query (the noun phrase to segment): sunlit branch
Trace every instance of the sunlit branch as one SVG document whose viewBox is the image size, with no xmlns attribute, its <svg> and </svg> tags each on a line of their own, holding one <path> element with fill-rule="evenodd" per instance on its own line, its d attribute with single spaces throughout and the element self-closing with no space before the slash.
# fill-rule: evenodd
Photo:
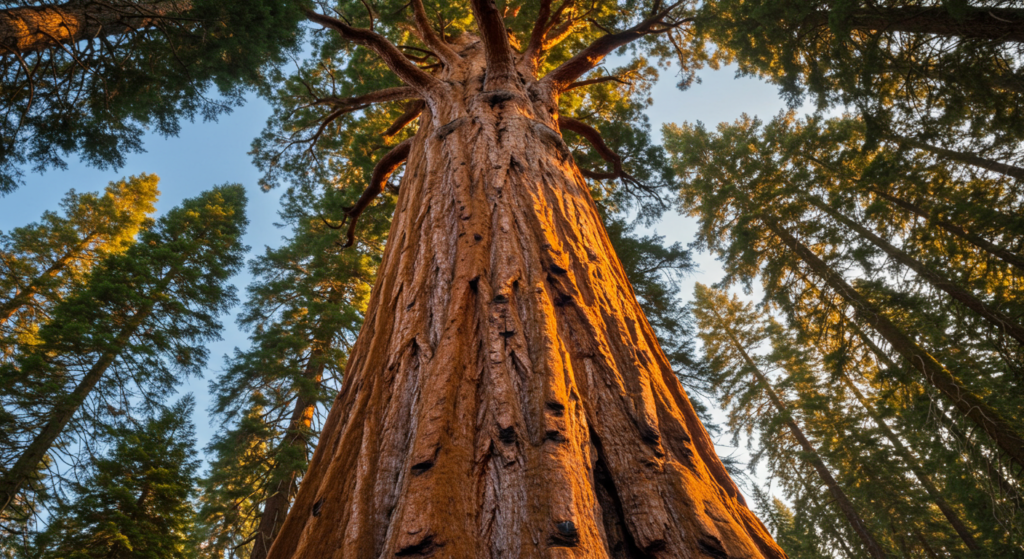
<svg viewBox="0 0 1024 559">
<path fill-rule="evenodd" d="M 382 158 L 374 167 L 369 184 L 354 206 L 345 211 L 346 217 L 350 220 L 346 234 L 346 242 L 342 245 L 343 249 L 354 245 L 356 227 L 359 216 L 382 191 L 387 180 L 390 176 L 408 157 L 413 139 L 411 138 L 400 143 Z"/>
<path fill-rule="evenodd" d="M 460 57 L 434 30 L 427 16 L 422 0 L 411 0 L 416 27 L 421 40 L 433 51 L 444 64 L 451 65 L 455 63 Z"/>
<path fill-rule="evenodd" d="M 23 53 L 44 50 L 59 45 L 105 36 L 117 35 L 149 26 L 159 19 L 172 14 L 180 14 L 192 8 L 191 0 L 158 0 L 120 6 L 102 2 L 69 2 L 61 5 L 23 7 L 0 10 L 0 54 Z"/>
<path fill-rule="evenodd" d="M 409 124 L 419 117 L 425 107 L 425 101 L 418 99 L 409 102 L 404 113 L 381 135 L 387 139 L 397 134 Z"/>
<path fill-rule="evenodd" d="M 492 0 L 472 0 L 471 4 L 477 25 L 485 50 L 487 75 L 483 90 L 506 89 L 512 83 L 516 82 L 516 71 L 512 49 L 502 15 Z"/>
<path fill-rule="evenodd" d="M 344 39 L 373 50 L 391 70 L 406 84 L 422 92 L 432 89 L 440 83 L 437 79 L 433 77 L 410 61 L 406 57 L 397 47 L 384 37 L 372 31 L 353 27 L 338 19 L 318 13 L 312 10 L 306 10 L 307 19 L 313 22 L 318 23 L 339 33 Z"/>
<path fill-rule="evenodd" d="M 547 32 L 548 26 L 548 22 L 551 17 L 551 9 L 552 0 L 541 0 L 537 18 L 534 23 L 530 38 L 522 58 L 523 63 L 531 73 L 536 71 L 537 61 L 543 48 L 544 38 Z"/>
<path fill-rule="evenodd" d="M 671 12 L 682 3 L 677 2 L 654 14 L 630 29 L 617 33 L 611 33 L 599 38 L 565 62 L 546 75 L 542 80 L 551 83 L 556 91 L 560 91 L 577 80 L 581 76 L 592 69 L 617 48 L 624 46 L 646 35 L 666 32 L 692 21 L 692 17 L 673 21 L 665 21 Z"/>
</svg>

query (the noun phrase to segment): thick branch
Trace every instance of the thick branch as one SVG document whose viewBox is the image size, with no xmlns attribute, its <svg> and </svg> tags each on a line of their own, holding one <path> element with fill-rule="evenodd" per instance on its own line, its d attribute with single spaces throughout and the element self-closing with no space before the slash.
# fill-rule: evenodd
<svg viewBox="0 0 1024 559">
<path fill-rule="evenodd" d="M 677 7 L 680 3 L 675 3 L 670 6 L 646 19 L 630 29 L 617 33 L 602 36 L 545 76 L 544 80 L 551 83 L 556 91 L 562 91 L 584 74 L 592 69 L 616 49 L 649 34 L 665 32 L 693 20 L 689 18 L 666 24 L 665 19 L 671 11 Z"/>
<path fill-rule="evenodd" d="M 485 91 L 510 88 L 511 84 L 517 83 L 517 76 L 512 49 L 502 15 L 498 10 L 493 0 L 472 0 L 471 5 L 485 51 L 487 76 L 484 86 Z"/>
<path fill-rule="evenodd" d="M 559 116 L 558 123 L 560 128 L 574 132 L 587 140 L 604 160 L 613 166 L 614 173 L 598 173 L 581 171 L 581 173 L 590 178 L 604 179 L 625 178 L 632 178 L 623 170 L 621 157 L 610 148 L 605 142 L 599 131 L 580 121 L 569 117 Z"/>
<path fill-rule="evenodd" d="M 0 11 L 0 52 L 7 54 L 40 51 L 60 45 L 99 37 L 122 34 L 153 25 L 154 21 L 169 14 L 179 14 L 192 8 L 191 0 L 158 0 L 156 1 L 120 5 L 103 2 L 69 2 L 63 5 L 13 8 Z"/>
<path fill-rule="evenodd" d="M 382 158 L 375 166 L 371 176 L 370 183 L 354 206 L 345 212 L 346 216 L 350 221 L 346 234 L 346 241 L 342 246 L 346 249 L 354 244 L 356 227 L 359 216 L 382 191 L 387 180 L 390 176 L 408 157 L 413 139 L 411 138 L 400 143 Z"/>
<path fill-rule="evenodd" d="M 548 22 L 551 17 L 551 9 L 552 0 L 541 0 L 537 18 L 534 23 L 529 42 L 522 58 L 522 62 L 531 73 L 536 73 L 537 62 L 543 49 L 544 40 L 548 27 Z"/>
<path fill-rule="evenodd" d="M 420 115 L 425 107 L 425 102 L 419 98 L 408 103 L 405 112 L 381 135 L 387 139 L 397 134 Z"/>
<path fill-rule="evenodd" d="M 456 62 L 460 57 L 434 30 L 427 16 L 422 0 L 411 0 L 416 27 L 421 39 L 441 60 L 445 64 L 450 66 Z"/>
<path fill-rule="evenodd" d="M 422 92 L 432 89 L 440 83 L 437 79 L 433 77 L 410 61 L 406 57 L 396 46 L 382 36 L 370 30 L 351 27 L 341 20 L 318 13 L 312 10 L 306 10 L 307 19 L 336 31 L 345 39 L 356 44 L 367 47 L 376 53 L 389 68 L 406 84 Z"/>
<path fill-rule="evenodd" d="M 1024 168 L 985 158 L 972 153 L 956 151 L 929 144 L 915 139 L 894 134 L 893 138 L 898 142 L 902 142 L 912 147 L 935 154 L 935 155 L 970 165 L 999 173 L 1020 180 L 1024 180 Z"/>
<path fill-rule="evenodd" d="M 412 87 L 404 86 L 378 90 L 363 95 L 346 98 L 330 97 L 322 99 L 319 104 L 326 104 L 340 109 L 345 108 L 351 108 L 355 110 L 361 109 L 377 103 L 390 102 L 414 98 L 418 97 L 418 92 Z"/>
</svg>

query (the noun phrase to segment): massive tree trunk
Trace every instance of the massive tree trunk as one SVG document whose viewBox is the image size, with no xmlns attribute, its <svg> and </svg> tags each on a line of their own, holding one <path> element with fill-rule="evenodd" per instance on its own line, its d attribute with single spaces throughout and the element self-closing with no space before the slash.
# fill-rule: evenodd
<svg viewBox="0 0 1024 559">
<path fill-rule="evenodd" d="M 389 240 L 362 331 L 350 357 L 342 390 L 332 408 L 317 449 L 288 518 L 271 551 L 270 558 L 372 557 L 521 558 L 546 557 L 781 557 L 785 556 L 747 506 L 726 472 L 638 304 L 584 182 L 558 129 L 556 94 L 539 81 L 528 87 L 502 59 L 492 58 L 485 78 L 484 44 L 462 45 L 460 65 L 446 67 L 442 95 L 431 95 L 410 148 Z"/>
</svg>

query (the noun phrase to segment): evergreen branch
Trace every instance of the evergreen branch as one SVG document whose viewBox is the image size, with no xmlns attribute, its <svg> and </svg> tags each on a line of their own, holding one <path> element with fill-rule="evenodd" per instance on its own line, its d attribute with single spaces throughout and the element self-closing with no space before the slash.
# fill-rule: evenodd
<svg viewBox="0 0 1024 559">
<path fill-rule="evenodd" d="M 421 92 L 428 91 L 435 88 L 440 84 L 438 80 L 418 67 L 407 59 L 400 49 L 384 37 L 370 30 L 352 27 L 339 19 L 321 14 L 308 8 L 305 12 L 307 19 L 336 31 L 346 40 L 365 47 L 375 52 L 388 67 L 405 83 Z"/>
<path fill-rule="evenodd" d="M 677 2 L 664 9 L 652 15 L 633 27 L 624 31 L 616 33 L 610 33 L 599 38 L 565 62 L 547 74 L 542 81 L 552 84 L 554 90 L 561 91 L 584 74 L 589 71 L 615 50 L 647 35 L 667 32 L 693 20 L 693 18 L 685 18 L 670 22 L 666 21 L 667 15 L 682 3 Z"/>
</svg>

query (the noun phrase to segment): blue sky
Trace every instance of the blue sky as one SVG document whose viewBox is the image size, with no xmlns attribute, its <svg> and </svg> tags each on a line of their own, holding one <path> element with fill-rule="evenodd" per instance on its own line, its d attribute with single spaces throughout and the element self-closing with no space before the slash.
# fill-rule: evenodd
<svg viewBox="0 0 1024 559">
<path fill-rule="evenodd" d="M 253 98 L 244 106 L 215 122 L 184 123 L 180 135 L 173 138 L 147 137 L 144 146 L 148 152 L 129 156 L 125 168 L 102 171 L 71 161 L 67 170 L 26 175 L 25 184 L 13 193 L 0 198 L 0 230 L 5 231 L 35 221 L 46 210 L 56 210 L 59 199 L 70 189 L 86 192 L 102 190 L 108 182 L 139 173 L 151 173 L 160 176 L 161 196 L 157 206 L 160 213 L 212 186 L 227 183 L 242 183 L 249 193 L 249 229 L 245 239 L 253 255 L 262 252 L 264 246 L 279 244 L 284 231 L 274 227 L 280 192 L 263 193 L 258 186 L 259 173 L 247 153 L 251 142 L 260 132 L 270 114 L 270 107 L 260 99 Z M 734 69 L 728 68 L 718 71 L 706 70 L 699 73 L 703 81 L 684 92 L 675 89 L 671 70 L 653 89 L 654 104 L 647 110 L 654 129 L 658 132 L 663 124 L 701 121 L 710 126 L 736 120 L 743 112 L 767 120 L 785 108 L 775 87 L 749 78 L 734 78 Z M 208 406 L 207 382 L 218 374 L 223 356 L 246 344 L 245 334 L 236 328 L 233 315 L 223 317 L 225 328 L 223 340 L 211 346 L 211 361 L 204 379 L 192 379 L 180 392 L 194 392 L 197 402 L 195 421 L 200 447 L 204 447 L 214 430 L 206 410 Z M 694 221 L 670 213 L 652 229 L 672 242 L 690 243 L 695 230 Z M 720 279 L 721 269 L 709 255 L 695 255 L 700 269 L 683 284 L 684 293 L 689 297 L 694 282 L 712 283 Z M 242 296 L 249 278 L 244 272 L 234 280 Z M 721 452 L 728 455 L 732 449 L 720 448 Z"/>
</svg>

